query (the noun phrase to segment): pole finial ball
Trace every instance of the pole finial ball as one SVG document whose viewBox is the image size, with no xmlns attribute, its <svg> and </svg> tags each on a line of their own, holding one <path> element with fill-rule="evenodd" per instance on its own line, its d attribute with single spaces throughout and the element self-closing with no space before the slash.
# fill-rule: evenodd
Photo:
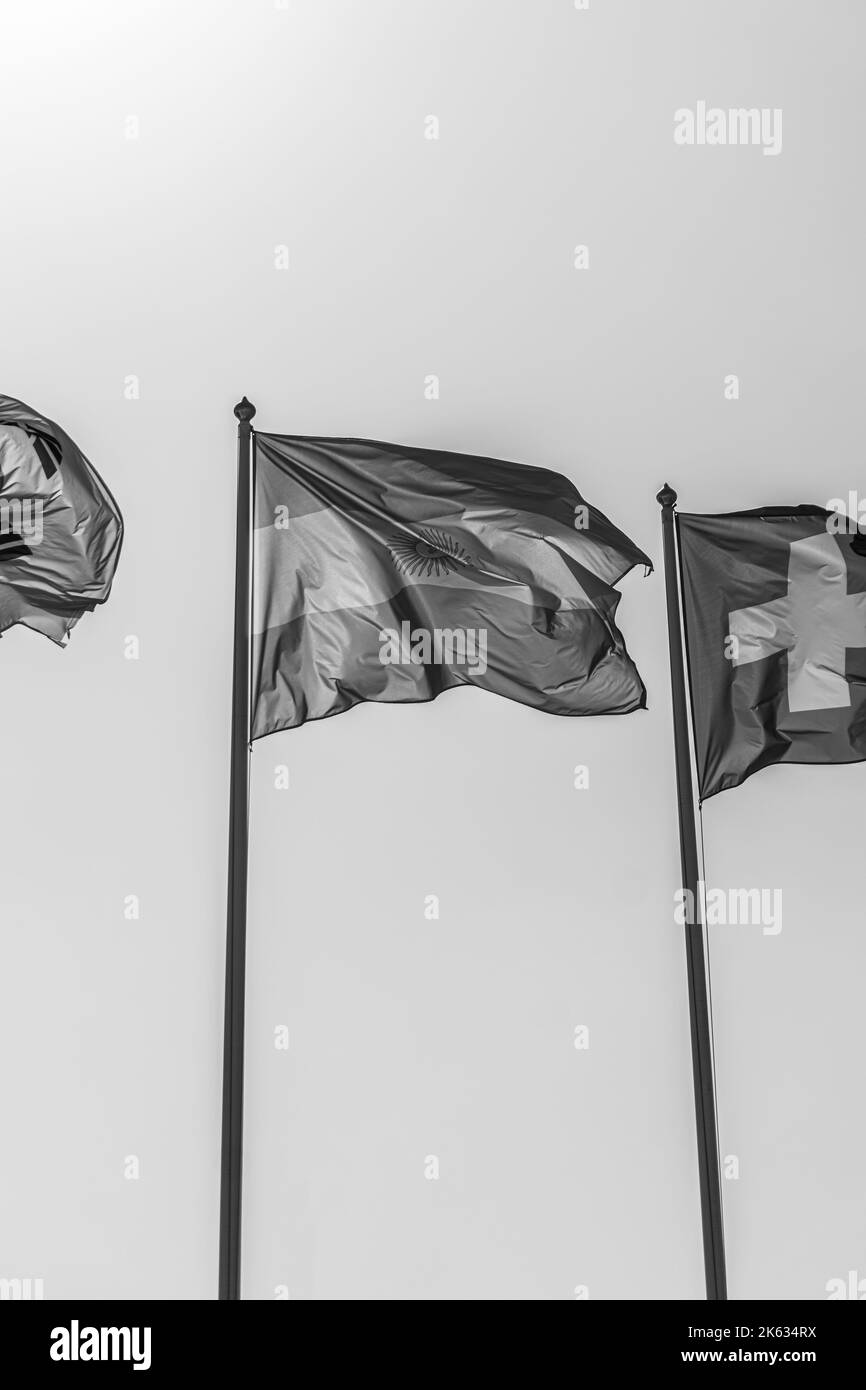
<svg viewBox="0 0 866 1390">
<path fill-rule="evenodd" d="M 241 422 L 250 422 L 255 415 L 256 411 L 255 406 L 244 396 L 240 402 L 234 408 L 234 413 L 237 419 Z"/>
<path fill-rule="evenodd" d="M 671 487 L 669 483 L 665 483 L 656 498 L 662 508 L 668 508 L 673 507 L 677 500 L 677 492 Z"/>
</svg>

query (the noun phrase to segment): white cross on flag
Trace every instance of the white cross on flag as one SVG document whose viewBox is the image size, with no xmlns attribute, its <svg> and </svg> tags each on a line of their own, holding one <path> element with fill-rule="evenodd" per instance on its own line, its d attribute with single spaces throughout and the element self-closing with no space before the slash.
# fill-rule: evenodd
<svg viewBox="0 0 866 1390">
<path fill-rule="evenodd" d="M 866 538 L 849 519 L 816 507 L 792 507 L 710 516 L 679 514 L 677 520 L 682 573 L 684 614 L 699 786 L 701 800 L 740 783 L 760 768 L 779 762 L 826 764 L 866 760 Z"/>
</svg>

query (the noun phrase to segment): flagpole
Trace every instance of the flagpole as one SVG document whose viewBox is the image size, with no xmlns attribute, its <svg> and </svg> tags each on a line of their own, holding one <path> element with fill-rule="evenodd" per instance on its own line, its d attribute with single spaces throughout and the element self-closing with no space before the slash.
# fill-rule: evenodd
<svg viewBox="0 0 866 1390">
<path fill-rule="evenodd" d="M 717 1135 L 711 1029 L 709 1012 L 702 903 L 693 787 L 682 623 L 680 611 L 680 582 L 675 505 L 678 494 L 666 483 L 656 498 L 661 506 L 673 713 L 676 775 L 683 888 L 691 895 L 686 900 L 694 909 L 685 925 L 686 954 L 704 1256 L 707 1300 L 727 1301 L 727 1290 L 721 1193 L 720 1158 Z"/>
<path fill-rule="evenodd" d="M 244 1007 L 248 849 L 250 730 L 250 663 L 252 428 L 255 407 L 245 398 L 233 409 L 238 422 L 238 449 L 234 636 L 231 729 L 230 807 L 225 982 L 219 1259 L 219 1300 L 240 1300 L 242 1159 L 243 1146 Z"/>
</svg>

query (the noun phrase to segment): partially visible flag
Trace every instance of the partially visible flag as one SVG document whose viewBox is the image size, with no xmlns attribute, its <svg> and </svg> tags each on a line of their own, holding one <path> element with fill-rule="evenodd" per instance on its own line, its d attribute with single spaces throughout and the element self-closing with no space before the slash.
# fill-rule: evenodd
<svg viewBox="0 0 866 1390">
<path fill-rule="evenodd" d="M 769 508 L 717 516 L 678 514 L 686 641 L 691 690 L 698 779 L 702 799 L 739 784 L 762 767 L 782 762 L 820 764 L 857 762 L 866 759 L 866 538 L 848 518 L 816 507 Z"/>
<path fill-rule="evenodd" d="M 0 394 L 0 633 L 19 622 L 63 645 L 78 618 L 108 598 L 124 531 L 121 515 L 106 486 L 78 448 L 59 426 L 17 400 Z"/>
<path fill-rule="evenodd" d="M 652 568 L 645 554 L 558 474 L 520 464 L 362 440 L 290 437 L 255 433 L 252 737 L 344 712 L 361 701 L 423 702 L 454 686 L 473 685 L 558 715 L 623 714 L 646 706 L 645 689 L 614 620 L 620 595 L 613 586 L 637 563 Z"/>
</svg>

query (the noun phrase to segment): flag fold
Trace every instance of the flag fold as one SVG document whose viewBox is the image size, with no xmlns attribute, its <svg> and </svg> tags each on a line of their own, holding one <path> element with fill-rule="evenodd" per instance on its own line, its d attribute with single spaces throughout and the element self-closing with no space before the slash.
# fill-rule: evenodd
<svg viewBox="0 0 866 1390">
<path fill-rule="evenodd" d="M 20 622 L 63 646 L 79 617 L 108 598 L 124 531 L 121 515 L 105 484 L 68 435 L 56 424 L 12 397 L 0 395 L 0 633 Z"/>
<path fill-rule="evenodd" d="M 620 595 L 613 586 L 638 562 L 652 568 L 645 554 L 559 474 L 515 463 L 363 440 L 279 436 L 255 432 L 252 652 L 252 738 L 345 711 L 361 701 L 421 702 L 458 685 L 472 685 L 559 715 L 621 714 L 645 707 L 645 689 L 614 620 Z"/>
</svg>

